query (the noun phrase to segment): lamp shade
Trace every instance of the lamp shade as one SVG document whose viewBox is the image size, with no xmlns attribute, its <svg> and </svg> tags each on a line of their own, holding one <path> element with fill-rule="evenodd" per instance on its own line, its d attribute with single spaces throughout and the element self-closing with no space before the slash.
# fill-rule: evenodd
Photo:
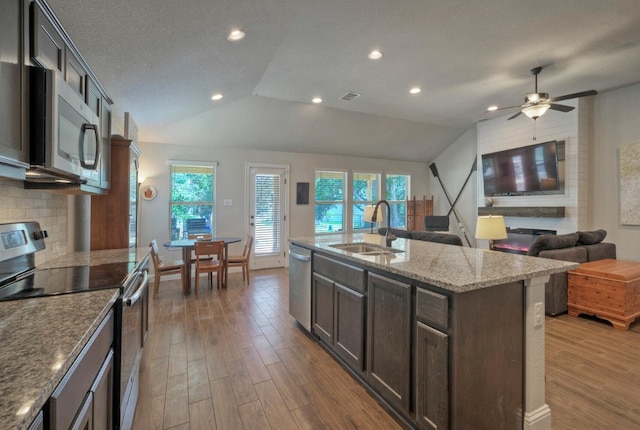
<svg viewBox="0 0 640 430">
<path fill-rule="evenodd" d="M 493 216 L 479 216 L 477 220 L 475 238 L 480 239 L 494 240 L 507 238 L 507 234 L 503 216 Z"/>
<path fill-rule="evenodd" d="M 368 205 L 370 206 L 365 206 L 364 211 L 364 221 L 367 222 L 372 222 L 371 220 L 373 216 L 375 207 L 375 205 Z M 384 221 L 383 209 L 381 205 L 378 208 L 376 222 L 380 222 Z"/>
</svg>

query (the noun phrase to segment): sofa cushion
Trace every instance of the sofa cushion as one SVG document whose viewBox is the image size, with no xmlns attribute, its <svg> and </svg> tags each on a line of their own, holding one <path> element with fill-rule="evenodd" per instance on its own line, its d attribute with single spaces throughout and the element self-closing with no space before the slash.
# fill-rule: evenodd
<svg viewBox="0 0 640 430">
<path fill-rule="evenodd" d="M 590 245 L 597 244 L 603 241 L 607 234 L 605 230 L 600 229 L 593 231 L 578 231 L 578 239 L 577 243 L 580 245 Z"/>
<path fill-rule="evenodd" d="M 551 259 L 565 261 L 580 263 L 584 263 L 588 261 L 588 255 L 585 247 L 579 247 L 570 247 L 561 249 L 543 250 L 539 252 L 538 257 Z M 561 274 L 566 277 L 566 272 Z"/>
<path fill-rule="evenodd" d="M 529 249 L 527 255 L 532 256 L 538 256 L 539 253 L 544 250 L 560 249 L 572 247 L 577 243 L 578 237 L 578 233 L 568 233 L 570 234 L 556 235 L 544 235 L 538 236 Z"/>
<path fill-rule="evenodd" d="M 597 244 L 581 246 L 586 250 L 587 254 L 587 259 L 589 262 L 594 261 L 605 259 L 616 259 L 616 248 L 615 244 L 602 242 Z"/>
<path fill-rule="evenodd" d="M 412 235 L 411 231 L 404 230 L 400 229 L 391 228 L 390 233 L 399 238 L 411 239 Z M 383 227 L 378 229 L 378 233 L 381 235 L 386 235 L 386 231 L 387 229 Z"/>
<path fill-rule="evenodd" d="M 434 242 L 462 246 L 462 242 L 459 236 L 454 234 L 440 233 L 421 231 L 412 231 L 412 239 Z"/>
</svg>

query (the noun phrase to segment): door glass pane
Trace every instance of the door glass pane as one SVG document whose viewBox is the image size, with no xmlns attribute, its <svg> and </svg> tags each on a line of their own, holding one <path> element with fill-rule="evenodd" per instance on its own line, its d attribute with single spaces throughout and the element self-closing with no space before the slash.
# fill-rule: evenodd
<svg viewBox="0 0 640 430">
<path fill-rule="evenodd" d="M 281 192 L 280 187 L 280 175 L 276 174 L 255 174 L 255 200 L 254 204 L 255 210 L 255 254 L 275 254 L 280 253 L 281 248 L 280 237 L 281 228 L 280 199 Z"/>
</svg>

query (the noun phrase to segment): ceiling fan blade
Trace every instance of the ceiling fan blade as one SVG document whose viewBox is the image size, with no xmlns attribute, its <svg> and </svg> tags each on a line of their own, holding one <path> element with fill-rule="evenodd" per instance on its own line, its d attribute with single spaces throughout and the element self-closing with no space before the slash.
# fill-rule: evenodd
<svg viewBox="0 0 640 430">
<path fill-rule="evenodd" d="M 594 90 L 587 90 L 589 91 L 585 91 L 561 96 L 551 99 L 551 102 L 566 100 L 570 99 L 583 97 L 587 96 L 596 95 L 598 91 Z"/>
<path fill-rule="evenodd" d="M 522 106 L 520 105 L 512 105 L 514 106 L 500 107 L 496 109 L 490 110 L 487 109 L 488 112 L 493 112 L 510 109 L 516 108 L 520 108 Z"/>
<path fill-rule="evenodd" d="M 549 109 L 550 109 L 563 112 L 568 112 L 576 108 L 569 106 L 557 104 L 552 103 L 551 105 L 550 103 Z"/>
<path fill-rule="evenodd" d="M 513 119 L 515 118 L 522 114 L 522 111 L 518 111 L 518 112 L 506 119 L 509 120 Z"/>
</svg>

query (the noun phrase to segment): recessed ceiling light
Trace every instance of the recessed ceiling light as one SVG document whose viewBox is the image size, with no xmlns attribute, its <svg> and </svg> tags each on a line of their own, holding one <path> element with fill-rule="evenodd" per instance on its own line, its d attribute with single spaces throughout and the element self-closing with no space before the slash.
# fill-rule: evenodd
<svg viewBox="0 0 640 430">
<path fill-rule="evenodd" d="M 414 88 L 411 88 L 409 92 L 412 94 L 417 94 L 421 92 L 421 88 L 417 87 L 412 87 Z"/>
<path fill-rule="evenodd" d="M 223 98 L 223 95 L 219 93 L 215 94 L 210 98 L 215 101 L 219 100 Z"/>
<path fill-rule="evenodd" d="M 377 50 L 373 50 L 368 54 L 368 58 L 374 60 L 376 60 L 382 58 L 383 55 L 381 51 Z"/>
<path fill-rule="evenodd" d="M 493 106 L 489 106 L 487 109 L 487 111 L 494 111 L 498 109 L 499 108 L 495 105 L 491 105 Z"/>
<path fill-rule="evenodd" d="M 242 31 L 238 29 L 234 30 L 232 30 L 229 34 L 227 38 L 231 41 L 238 41 L 244 38 L 245 37 L 245 33 Z"/>
<path fill-rule="evenodd" d="M 316 97 L 312 99 L 312 101 L 313 103 L 318 104 L 322 102 L 322 99 L 320 97 Z"/>
</svg>

